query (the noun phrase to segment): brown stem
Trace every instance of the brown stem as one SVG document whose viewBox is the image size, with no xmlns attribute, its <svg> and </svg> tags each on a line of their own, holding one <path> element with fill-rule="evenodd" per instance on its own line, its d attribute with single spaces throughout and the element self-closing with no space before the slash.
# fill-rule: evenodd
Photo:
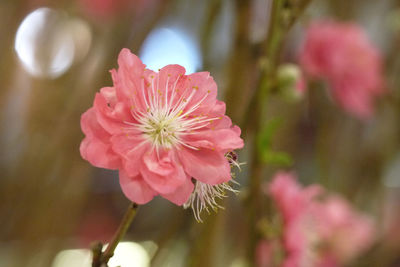
<svg viewBox="0 0 400 267">
<path fill-rule="evenodd" d="M 236 18 L 233 48 L 233 52 L 229 61 L 227 70 L 229 79 L 226 90 L 225 97 L 227 105 L 227 112 L 233 121 L 239 121 L 241 115 L 243 111 L 242 105 L 243 101 L 247 97 L 249 89 L 249 82 L 252 76 L 251 55 L 249 36 L 249 32 L 251 16 L 251 1 L 236 0 L 234 2 L 236 6 Z"/>
<path fill-rule="evenodd" d="M 108 261 L 114 254 L 115 249 L 126 233 L 134 218 L 137 212 L 138 206 L 136 203 L 131 203 L 128 208 L 121 222 L 121 223 L 112 240 L 105 251 L 103 253 L 101 252 L 102 246 L 100 243 L 96 244 L 92 247 L 93 255 L 92 267 L 102 267 L 107 266 Z"/>
<path fill-rule="evenodd" d="M 200 42 L 203 55 L 203 69 L 208 70 L 210 67 L 210 59 L 211 61 L 209 50 L 210 52 L 210 41 L 212 37 L 213 31 L 214 28 L 217 21 L 218 16 L 221 10 L 222 5 L 222 1 L 220 0 L 215 0 L 210 2 L 210 4 L 206 13 L 200 35 Z"/>
<path fill-rule="evenodd" d="M 310 0 L 304 0 L 299 6 L 288 6 L 289 2 L 285 0 L 274 0 L 272 4 L 268 35 L 263 45 L 263 49 L 265 62 L 262 66 L 260 71 L 260 75 L 257 86 L 257 90 L 254 94 L 245 114 L 245 118 L 242 125 L 252 134 L 253 140 L 251 155 L 252 159 L 251 170 L 251 178 L 249 186 L 248 213 L 249 236 L 248 245 L 248 255 L 250 262 L 254 263 L 256 246 L 260 237 L 259 233 L 256 228 L 257 223 L 262 213 L 261 203 L 262 203 L 261 187 L 263 172 L 263 164 L 260 159 L 257 144 L 257 136 L 264 120 L 264 112 L 267 99 L 275 85 L 276 69 L 279 63 L 281 51 L 287 33 L 302 13 L 306 6 L 309 4 Z M 285 19 L 283 15 L 284 11 L 289 11 L 291 16 Z"/>
</svg>

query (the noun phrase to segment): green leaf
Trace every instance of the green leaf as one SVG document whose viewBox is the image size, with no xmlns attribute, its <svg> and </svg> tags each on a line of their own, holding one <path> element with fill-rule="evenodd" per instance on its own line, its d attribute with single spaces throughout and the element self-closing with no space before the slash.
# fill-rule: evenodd
<svg viewBox="0 0 400 267">
<path fill-rule="evenodd" d="M 281 124 L 282 120 L 277 118 L 274 118 L 265 124 L 265 125 L 258 135 L 257 138 L 257 143 L 258 155 L 262 162 L 269 164 L 272 164 L 286 166 L 292 165 L 293 161 L 289 154 L 285 153 L 286 152 L 274 151 L 272 148 L 272 140 L 274 137 Z"/>
</svg>

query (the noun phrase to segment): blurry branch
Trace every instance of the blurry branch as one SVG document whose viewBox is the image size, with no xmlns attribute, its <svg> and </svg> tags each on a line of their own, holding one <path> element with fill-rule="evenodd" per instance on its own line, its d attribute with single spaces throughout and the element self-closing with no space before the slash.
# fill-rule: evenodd
<svg viewBox="0 0 400 267">
<path fill-rule="evenodd" d="M 181 234 L 179 230 L 184 229 L 185 225 L 184 225 L 188 220 L 184 217 L 182 212 L 178 212 L 177 213 L 178 209 L 172 209 L 173 214 L 170 214 L 170 220 L 164 225 L 168 226 L 163 228 L 161 234 L 159 234 L 155 240 L 154 240 L 158 246 L 158 248 L 153 256 L 151 260 L 151 266 L 159 266 L 164 259 L 162 259 L 164 249 L 168 249 L 167 247 L 170 243 L 169 241 L 174 239 L 177 234 Z M 192 222 L 192 217 L 190 217 L 190 222 Z"/>
<path fill-rule="evenodd" d="M 140 48 L 147 36 L 160 21 L 164 16 L 168 10 L 170 4 L 174 1 L 170 0 L 165 0 L 163 1 L 159 1 L 159 4 L 157 4 L 157 8 L 152 18 L 147 24 L 142 27 L 141 26 L 141 31 L 135 34 L 135 38 L 132 40 L 132 44 L 130 46 L 133 52 L 136 53 L 138 52 Z"/>
<path fill-rule="evenodd" d="M 300 16 L 304 13 L 304 11 L 308 6 L 311 2 L 313 0 L 304 0 L 297 4 L 298 0 L 287 1 L 286 9 L 293 9 L 288 13 L 289 17 L 287 20 L 287 25 L 286 30 L 289 31 L 298 20 Z"/>
<path fill-rule="evenodd" d="M 251 146 L 251 155 L 249 189 L 249 193 L 247 201 L 248 213 L 248 243 L 247 247 L 248 259 L 254 266 L 256 246 L 260 237 L 256 227 L 258 221 L 262 214 L 261 203 L 262 199 L 261 190 L 261 185 L 263 173 L 263 167 L 259 156 L 257 144 L 257 135 L 261 128 L 262 124 L 263 107 L 266 103 L 267 91 L 271 85 L 275 64 L 274 64 L 277 58 L 276 52 L 280 39 L 279 18 L 283 0 L 273 0 L 270 16 L 268 35 L 264 44 L 265 48 L 265 63 L 261 66 L 260 75 L 256 91 L 245 115 L 248 116 L 246 122 L 253 129 L 245 129 L 252 132 L 253 132 L 253 143 Z M 251 122 L 249 120 L 253 118 Z"/>
<path fill-rule="evenodd" d="M 220 12 L 222 4 L 222 0 L 211 0 L 211 3 L 208 7 L 208 11 L 207 9 L 204 21 L 203 26 L 200 33 L 200 43 L 203 54 L 204 63 L 203 66 L 204 69 L 209 69 L 209 54 L 210 40 L 212 36 L 214 27 L 218 16 Z"/>
<path fill-rule="evenodd" d="M 233 121 L 238 121 L 243 111 L 243 100 L 248 92 L 247 91 L 248 85 L 253 72 L 250 64 L 252 63 L 249 37 L 251 14 L 251 1 L 235 0 L 236 19 L 235 24 L 234 41 L 231 58 L 228 64 L 228 83 L 226 95 L 226 101 L 228 109 L 227 111 Z"/>
<path fill-rule="evenodd" d="M 290 30 L 302 15 L 307 6 L 311 3 L 312 0 L 304 0 L 299 3 L 295 4 L 299 0 L 283 0 L 279 7 L 277 7 L 276 1 L 274 1 L 271 13 L 270 23 L 267 37 L 261 45 L 261 50 L 262 56 L 258 60 L 260 76 L 260 79 L 257 86 L 258 90 L 253 93 L 240 124 L 244 133 L 246 134 L 248 126 L 255 123 L 251 120 L 256 118 L 253 113 L 255 102 L 259 99 L 261 91 L 267 91 L 269 86 L 272 92 L 277 90 L 275 80 L 275 68 L 278 64 L 279 59 L 285 38 Z"/>
<path fill-rule="evenodd" d="M 107 264 L 109 260 L 114 254 L 114 252 L 117 246 L 121 241 L 125 235 L 137 213 L 138 205 L 135 203 L 130 203 L 130 204 L 122 220 L 120 225 L 115 234 L 112 240 L 109 244 L 104 252 L 102 252 L 102 244 L 100 243 L 95 244 L 92 248 L 93 256 L 92 267 L 103 267 L 108 266 Z"/>
<path fill-rule="evenodd" d="M 257 145 L 257 136 L 260 132 L 262 125 L 265 120 L 264 115 L 268 96 L 276 85 L 275 84 L 276 69 L 279 64 L 281 53 L 287 33 L 295 22 L 301 16 L 303 9 L 311 2 L 308 0 L 294 3 L 289 0 L 275 0 L 272 4 L 268 33 L 267 37 L 262 45 L 262 51 L 263 55 L 260 61 L 260 75 L 255 87 L 256 91 L 253 96 L 247 109 L 244 120 L 242 123 L 245 131 L 253 134 L 253 143 L 250 148 L 251 150 L 251 166 L 250 164 L 251 177 L 249 183 L 249 198 L 247 199 L 248 205 L 248 223 L 249 231 L 248 258 L 252 263 L 255 259 L 255 255 L 256 245 L 260 237 L 258 232 L 255 226 L 263 212 L 261 206 L 262 200 L 261 189 L 261 185 L 263 173 L 263 164 L 260 157 L 259 149 Z"/>
<path fill-rule="evenodd" d="M 190 252 L 189 256 L 189 260 L 186 266 L 193 267 L 213 266 L 212 255 L 213 250 L 219 248 L 215 248 L 214 244 L 215 244 L 214 240 L 217 234 L 218 234 L 217 229 L 217 221 L 220 216 L 217 212 L 217 214 L 213 213 L 215 214 L 210 214 L 204 224 L 198 223 L 192 226 L 196 229 L 200 230 L 195 238 L 194 243 Z"/>
</svg>

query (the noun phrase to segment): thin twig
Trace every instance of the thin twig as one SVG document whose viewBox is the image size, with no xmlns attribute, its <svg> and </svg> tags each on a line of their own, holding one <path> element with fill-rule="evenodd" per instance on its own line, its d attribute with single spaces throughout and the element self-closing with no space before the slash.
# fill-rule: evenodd
<svg viewBox="0 0 400 267">
<path fill-rule="evenodd" d="M 99 255 L 98 254 L 99 247 L 102 248 L 101 244 L 97 244 L 92 248 L 93 256 L 92 267 L 101 267 L 106 266 L 109 260 L 114 254 L 115 249 L 126 233 L 134 218 L 137 212 L 138 206 L 136 203 L 131 203 L 128 208 L 121 222 L 121 223 L 112 240 L 105 251 Z"/>
</svg>

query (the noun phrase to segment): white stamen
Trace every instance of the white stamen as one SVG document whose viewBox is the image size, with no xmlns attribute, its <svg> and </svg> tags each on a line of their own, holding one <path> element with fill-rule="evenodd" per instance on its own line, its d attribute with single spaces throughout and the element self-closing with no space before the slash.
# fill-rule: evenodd
<svg viewBox="0 0 400 267">
<path fill-rule="evenodd" d="M 205 93 L 198 102 L 190 103 L 199 89 L 195 86 L 185 88 L 180 96 L 176 94 L 178 89 L 176 88 L 181 75 L 178 76 L 173 84 L 172 92 L 170 89 L 170 74 L 167 78 L 165 88 L 159 88 L 160 84 L 160 79 L 159 75 L 151 75 L 151 80 L 149 84 L 145 84 L 146 80 L 143 78 L 141 82 L 141 88 L 140 93 L 145 106 L 145 110 L 138 110 L 139 106 L 135 98 L 135 94 L 132 95 L 131 104 L 132 106 L 130 111 L 135 122 L 123 122 L 130 126 L 124 129 L 128 131 L 136 131 L 143 134 L 147 141 L 151 143 L 153 148 L 157 151 L 161 148 L 169 149 L 174 147 L 183 146 L 191 149 L 198 150 L 198 148 L 186 143 L 183 137 L 186 135 L 193 135 L 194 131 L 204 128 L 214 121 L 220 119 L 219 117 L 210 117 L 207 115 L 200 115 L 194 116 L 190 115 L 198 109 L 209 93 Z"/>
<path fill-rule="evenodd" d="M 225 209 L 215 201 L 217 199 L 222 199 L 226 197 L 226 191 L 230 191 L 236 194 L 240 192 L 234 189 L 227 183 L 229 182 L 215 185 L 210 185 L 196 180 L 195 188 L 189 199 L 183 206 L 185 209 L 191 207 L 193 211 L 195 219 L 199 222 L 203 222 L 200 215 L 204 209 L 210 214 L 210 208 L 214 211 L 220 209 Z M 238 183 L 233 180 L 230 180 L 234 183 Z"/>
</svg>

